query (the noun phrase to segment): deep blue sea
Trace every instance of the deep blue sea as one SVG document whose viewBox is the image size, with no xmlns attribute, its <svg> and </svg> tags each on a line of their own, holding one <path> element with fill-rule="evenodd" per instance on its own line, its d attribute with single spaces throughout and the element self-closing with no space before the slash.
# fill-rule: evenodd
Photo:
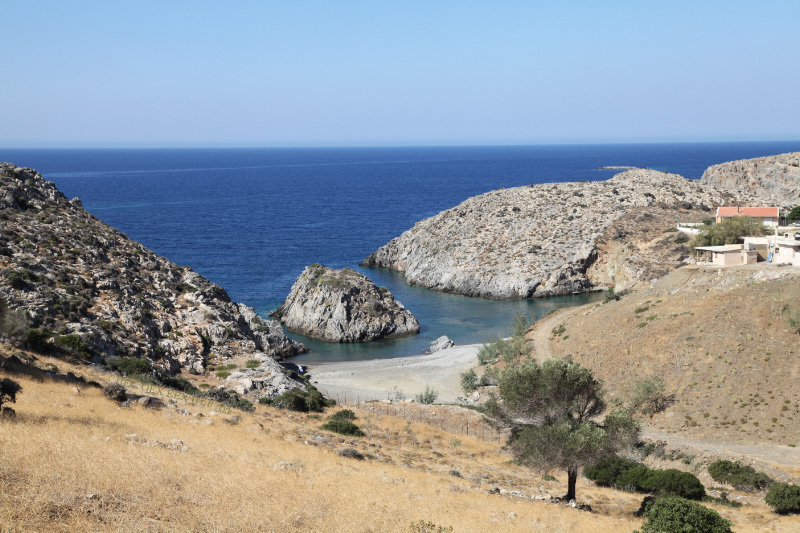
<svg viewBox="0 0 800 533">
<path fill-rule="evenodd" d="M 353 267 L 388 289 L 418 317 L 423 329 L 419 336 L 360 345 L 333 345 L 290 334 L 313 349 L 297 361 L 362 359 L 422 354 L 431 340 L 446 334 L 459 344 L 487 341 L 510 332 L 510 324 L 516 312 L 538 317 L 557 307 L 585 302 L 591 295 L 520 301 L 488 301 L 438 293 L 406 285 L 401 274 L 357 267 L 359 260 L 418 222 L 473 196 L 493 189 L 546 182 L 609 179 L 616 172 L 596 170 L 603 165 L 645 166 L 697 179 L 710 164 L 800 150 L 800 142 L 760 142 L 756 143 L 719 143 L 479 147 L 248 149 L 0 149 L 0 160 L 38 169 L 69 197 L 79 196 L 85 208 L 110 225 L 178 264 L 186 265 L 224 287 L 234 300 L 245 302 L 265 316 L 282 302 L 305 265 L 318 262 L 334 268 Z"/>
</svg>

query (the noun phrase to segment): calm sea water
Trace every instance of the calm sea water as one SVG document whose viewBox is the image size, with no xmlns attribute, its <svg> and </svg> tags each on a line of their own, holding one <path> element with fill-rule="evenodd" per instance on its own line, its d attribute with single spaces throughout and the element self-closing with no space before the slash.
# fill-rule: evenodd
<svg viewBox="0 0 800 533">
<path fill-rule="evenodd" d="M 608 179 L 616 172 L 596 170 L 609 165 L 646 166 L 698 179 L 707 166 L 726 161 L 800 150 L 800 142 L 758 143 L 725 143 L 492 147 L 248 149 L 0 150 L 0 160 L 38 169 L 69 197 L 79 196 L 88 211 L 165 257 L 192 268 L 225 288 L 233 299 L 248 303 L 264 316 L 279 305 L 304 266 L 318 262 L 334 268 L 353 267 L 387 288 L 419 318 L 423 333 L 414 337 L 360 345 L 332 345 L 293 335 L 314 350 L 298 361 L 365 359 L 422 353 L 430 341 L 445 333 L 459 344 L 487 341 L 507 333 L 516 312 L 538 317 L 555 308 L 587 301 L 592 295 L 522 301 L 488 301 L 438 293 L 406 285 L 399 274 L 356 267 L 360 260 L 419 221 L 470 197 L 493 189 L 546 182 Z"/>
</svg>

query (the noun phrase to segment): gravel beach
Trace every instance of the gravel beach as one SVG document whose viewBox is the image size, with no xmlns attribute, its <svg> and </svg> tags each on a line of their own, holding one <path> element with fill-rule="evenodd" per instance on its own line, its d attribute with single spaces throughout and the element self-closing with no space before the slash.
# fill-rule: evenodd
<svg viewBox="0 0 800 533">
<path fill-rule="evenodd" d="M 477 364 L 477 354 L 483 344 L 472 344 L 453 347 L 430 354 L 398 358 L 351 362 L 320 363 L 308 365 L 312 383 L 328 397 L 337 398 L 337 393 L 342 401 L 346 394 L 348 400 L 359 398 L 363 400 L 385 400 L 392 394 L 395 387 L 409 398 L 423 391 L 428 384 L 439 393 L 437 403 L 446 403 L 455 402 L 458 397 L 463 395 L 460 385 L 460 374 Z"/>
</svg>

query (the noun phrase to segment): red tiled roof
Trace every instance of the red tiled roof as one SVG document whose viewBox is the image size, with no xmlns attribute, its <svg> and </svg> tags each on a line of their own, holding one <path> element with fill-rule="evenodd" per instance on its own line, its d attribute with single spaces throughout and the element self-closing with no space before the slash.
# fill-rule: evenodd
<svg viewBox="0 0 800 533">
<path fill-rule="evenodd" d="M 717 217 L 747 216 L 756 217 L 779 217 L 779 207 L 719 207 L 717 211 Z"/>
</svg>

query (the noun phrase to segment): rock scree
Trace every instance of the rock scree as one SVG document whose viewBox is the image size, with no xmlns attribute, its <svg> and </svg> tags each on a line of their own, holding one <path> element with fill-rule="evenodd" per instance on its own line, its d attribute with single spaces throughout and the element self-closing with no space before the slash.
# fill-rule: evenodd
<svg viewBox="0 0 800 533">
<path fill-rule="evenodd" d="M 365 276 L 348 268 L 334 270 L 318 263 L 307 267 L 297 279 L 285 301 L 271 316 L 281 321 L 288 330 L 330 342 L 353 343 L 417 334 L 420 329 L 418 321 L 400 302 L 396 301 L 388 289 L 378 287 Z"/>
</svg>

